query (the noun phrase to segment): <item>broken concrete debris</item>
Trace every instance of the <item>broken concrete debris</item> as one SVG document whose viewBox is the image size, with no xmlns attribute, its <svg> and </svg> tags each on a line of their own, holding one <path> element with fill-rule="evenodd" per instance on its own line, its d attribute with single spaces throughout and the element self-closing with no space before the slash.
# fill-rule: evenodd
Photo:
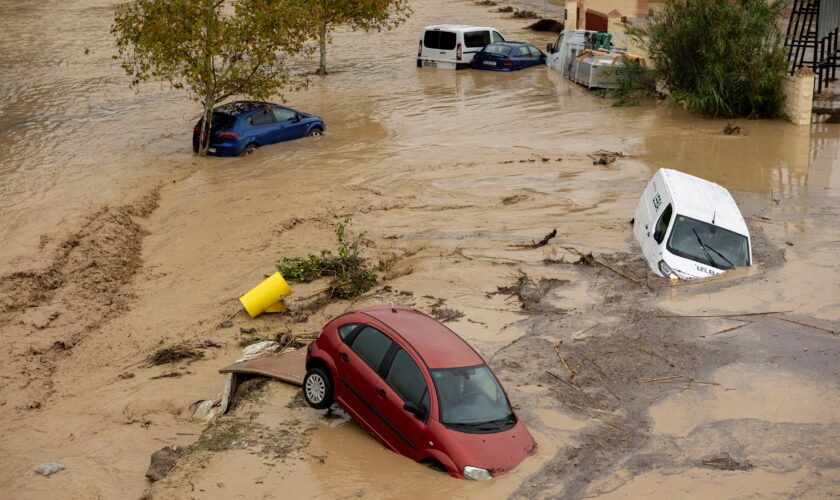
<svg viewBox="0 0 840 500">
<path fill-rule="evenodd" d="M 293 337 L 288 333 L 278 335 L 278 341 L 264 340 L 245 347 L 242 356 L 233 364 L 221 369 L 220 373 L 226 374 L 225 386 L 219 398 L 196 401 L 191 407 L 193 419 L 209 422 L 218 416 L 226 413 L 230 407 L 238 389 L 242 383 L 253 376 L 268 377 L 301 386 L 305 370 L 304 368 L 306 351 L 302 349 L 296 349 L 290 346 L 294 344 Z"/>
<path fill-rule="evenodd" d="M 208 422 L 214 418 L 218 413 L 215 409 L 220 402 L 216 400 L 201 400 L 194 403 L 195 408 L 193 411 L 193 418 L 197 420 L 201 420 Z"/>
<path fill-rule="evenodd" d="M 63 464 L 53 462 L 49 462 L 40 465 L 35 468 L 34 471 L 44 476 L 49 476 L 66 468 Z"/>
<path fill-rule="evenodd" d="M 237 363 L 254 359 L 271 354 L 275 353 L 282 347 L 278 342 L 267 340 L 248 345 L 243 351 L 243 355 L 235 362 Z"/>
</svg>

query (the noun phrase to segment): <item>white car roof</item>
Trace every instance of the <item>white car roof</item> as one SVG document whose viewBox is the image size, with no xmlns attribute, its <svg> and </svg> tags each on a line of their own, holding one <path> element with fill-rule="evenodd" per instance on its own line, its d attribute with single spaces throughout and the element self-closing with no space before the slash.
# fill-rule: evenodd
<svg viewBox="0 0 840 500">
<path fill-rule="evenodd" d="M 498 31 L 496 28 L 480 26 L 476 26 L 459 24 L 442 24 L 440 25 L 434 25 L 425 27 L 423 31 L 436 30 L 457 31 L 480 30 L 494 30 Z"/>
<path fill-rule="evenodd" d="M 710 223 L 714 220 L 715 225 L 749 237 L 749 231 L 737 205 L 728 190 L 716 183 L 675 170 L 663 168 L 659 170 L 671 194 L 675 213 Z"/>
</svg>

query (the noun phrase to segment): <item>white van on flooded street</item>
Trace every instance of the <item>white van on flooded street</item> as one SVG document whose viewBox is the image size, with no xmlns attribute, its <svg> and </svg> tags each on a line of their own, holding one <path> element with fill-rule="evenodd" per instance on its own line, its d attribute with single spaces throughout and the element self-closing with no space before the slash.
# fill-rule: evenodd
<svg viewBox="0 0 840 500">
<path fill-rule="evenodd" d="M 644 190 L 636 208 L 633 224 L 634 236 L 651 268 L 656 274 L 665 277 L 683 279 L 695 279 L 713 276 L 734 268 L 751 265 L 752 259 L 751 241 L 747 226 L 731 194 L 724 187 L 709 181 L 671 169 L 659 169 Z"/>
<path fill-rule="evenodd" d="M 496 28 L 465 25 L 453 25 L 446 24 L 425 27 L 419 42 L 417 66 L 450 69 L 460 69 L 469 67 L 475 54 L 488 44 L 498 42 L 504 42 L 505 39 Z"/>
</svg>

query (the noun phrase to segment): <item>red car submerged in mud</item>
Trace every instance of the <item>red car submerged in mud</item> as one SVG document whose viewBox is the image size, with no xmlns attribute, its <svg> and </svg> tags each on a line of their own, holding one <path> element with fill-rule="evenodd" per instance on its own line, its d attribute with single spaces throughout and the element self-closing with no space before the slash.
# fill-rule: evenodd
<svg viewBox="0 0 840 500">
<path fill-rule="evenodd" d="M 536 450 L 536 442 L 511 408 L 506 394 L 493 373 L 476 351 L 455 333 L 433 319 L 411 308 L 382 305 L 369 307 L 338 317 L 327 324 L 315 342 L 311 343 L 307 351 L 304 397 L 312 408 L 323 409 L 336 402 L 359 423 L 391 450 L 434 468 L 449 472 L 452 477 L 483 480 L 512 469 Z"/>
</svg>

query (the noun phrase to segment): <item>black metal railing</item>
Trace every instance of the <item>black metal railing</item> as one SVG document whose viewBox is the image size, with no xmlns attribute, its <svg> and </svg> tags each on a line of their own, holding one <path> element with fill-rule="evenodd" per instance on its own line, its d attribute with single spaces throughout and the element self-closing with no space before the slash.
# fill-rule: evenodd
<svg viewBox="0 0 840 500">
<path fill-rule="evenodd" d="M 840 0 L 794 0 L 787 29 L 785 44 L 788 49 L 789 73 L 793 74 L 803 67 L 810 67 L 817 76 L 815 80 L 815 89 L 818 94 L 832 82 L 837 81 L 837 69 L 840 64 Z"/>
</svg>

